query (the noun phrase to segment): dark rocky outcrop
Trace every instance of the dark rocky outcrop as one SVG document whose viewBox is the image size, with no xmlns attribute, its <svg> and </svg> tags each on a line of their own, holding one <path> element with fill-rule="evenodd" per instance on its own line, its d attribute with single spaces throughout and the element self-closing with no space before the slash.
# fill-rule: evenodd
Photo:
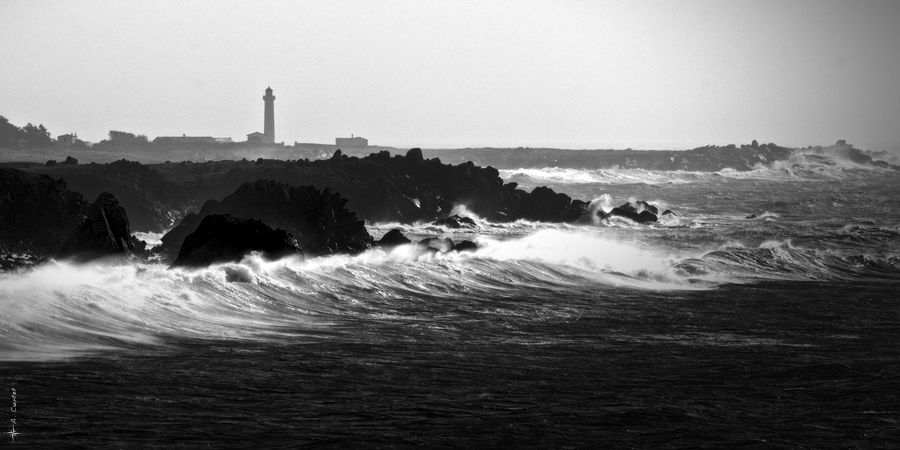
<svg viewBox="0 0 900 450">
<path fill-rule="evenodd" d="M 68 190 L 65 182 L 41 175 L 0 167 L 0 258 L 7 263 L 0 263 L 5 270 L 38 262 L 52 256 L 82 261 L 113 255 L 131 256 L 141 254 L 145 244 L 131 236 L 128 215 L 111 193 L 101 193 L 93 204 L 88 204 L 81 194 Z"/>
<path fill-rule="evenodd" d="M 468 240 L 464 240 L 458 243 L 453 246 L 453 250 L 457 252 L 469 251 L 473 251 L 478 248 L 477 244 L 472 241 Z"/>
<path fill-rule="evenodd" d="M 292 235 L 281 229 L 273 229 L 257 219 L 243 219 L 227 215 L 214 214 L 203 217 L 196 230 L 185 238 L 177 257 L 172 267 L 204 267 L 214 263 L 237 262 L 250 252 L 259 251 L 266 259 L 275 259 L 294 254 L 301 254 L 300 245 Z"/>
<path fill-rule="evenodd" d="M 395 228 L 389 231 L 379 240 L 374 244 L 381 247 L 392 247 L 400 245 L 408 244 L 411 242 L 399 229 Z"/>
<path fill-rule="evenodd" d="M 57 253 L 57 257 L 65 259 L 71 258 L 80 261 L 85 261 L 102 257 L 118 255 L 123 256 L 132 256 L 137 249 L 138 253 L 143 250 L 143 243 L 138 241 L 131 235 L 129 222 L 127 214 L 112 194 L 105 192 L 100 194 L 95 202 L 87 209 L 85 218 L 61 247 Z"/>
<path fill-rule="evenodd" d="M 454 243 L 453 239 L 447 238 L 430 237 L 423 239 L 417 243 L 417 247 L 427 252 L 434 253 L 446 253 L 452 251 L 460 252 L 465 251 L 472 251 L 478 248 L 477 244 L 469 240 L 464 240 L 458 243 Z"/>
<path fill-rule="evenodd" d="M 424 159 L 421 149 L 412 149 L 404 155 L 393 156 L 385 151 L 360 158 L 336 151 L 330 159 L 289 161 L 261 159 L 254 161 L 245 160 L 167 163 L 148 166 L 124 160 L 106 164 L 36 166 L 28 169 L 65 179 L 72 189 L 90 198 L 105 190 L 113 193 L 129 213 L 133 229 L 160 231 L 170 226 L 174 218 L 196 209 L 206 200 L 223 198 L 245 183 L 261 180 L 272 180 L 294 186 L 312 186 L 321 191 L 329 189 L 347 199 L 347 209 L 369 222 L 402 222 L 433 221 L 447 216 L 456 205 L 465 204 L 473 213 L 492 221 L 511 221 L 522 219 L 556 222 L 575 221 L 585 213 L 587 204 L 546 188 L 526 192 L 513 183 L 504 184 L 495 167 L 477 167 L 472 161 L 450 166 L 437 159 Z"/>
<path fill-rule="evenodd" d="M 205 217 L 214 214 L 227 214 L 238 218 L 257 219 L 270 226 L 282 229 L 294 235 L 306 255 L 319 255 L 337 253 L 356 253 L 364 250 L 372 244 L 372 239 L 364 226 L 364 222 L 357 219 L 355 214 L 345 208 L 347 200 L 327 188 L 322 192 L 310 186 L 297 187 L 269 180 L 242 184 L 235 192 L 220 201 L 207 201 L 198 214 L 189 214 L 173 229 L 162 238 L 161 252 L 170 255 L 179 248 L 186 237 L 195 230 Z"/>
<path fill-rule="evenodd" d="M 649 211 L 654 214 L 658 214 L 659 212 L 658 208 L 655 206 L 645 201 L 641 200 L 640 200 L 636 202 L 635 206 L 638 208 L 642 208 L 645 210 Z"/>
<path fill-rule="evenodd" d="M 656 214 L 657 208 L 649 203 L 643 201 L 639 201 L 634 203 L 629 202 L 614 208 L 609 212 L 609 216 L 617 216 L 626 218 L 639 223 L 644 223 L 657 222 L 658 218 Z"/>
<path fill-rule="evenodd" d="M 669 209 L 666 209 L 661 215 L 665 216 L 667 215 L 678 216 L 674 212 Z"/>
<path fill-rule="evenodd" d="M 285 161 L 260 159 L 254 162 L 234 161 L 210 163 L 219 173 L 196 188 L 213 194 L 206 198 L 220 198 L 235 190 L 241 184 L 262 179 L 268 179 L 295 186 L 310 185 L 320 190 L 330 189 L 348 200 L 346 207 L 362 219 L 372 222 L 390 222 L 413 223 L 419 221 L 433 221 L 446 216 L 458 204 L 464 204 L 474 213 L 491 221 L 511 221 L 522 219 L 556 222 L 575 221 L 586 211 L 587 203 L 554 192 L 547 188 L 540 188 L 530 193 L 517 188 L 515 184 L 504 185 L 498 171 L 491 167 L 479 167 L 470 162 L 453 166 L 441 163 L 439 159 L 423 159 L 421 149 L 412 149 L 403 156 L 393 156 L 386 152 L 375 153 L 362 158 L 336 153 L 330 159 L 309 161 Z M 197 165 L 168 164 L 159 167 L 160 172 L 185 180 L 190 180 L 190 174 L 201 169 Z"/>
<path fill-rule="evenodd" d="M 88 207 L 82 195 L 68 190 L 65 182 L 41 175 L 8 168 L 0 168 L 0 247 L 30 249 L 39 254 L 50 255 L 54 254 L 82 221 Z"/>
<path fill-rule="evenodd" d="M 457 215 L 453 215 L 448 217 L 432 222 L 433 225 L 443 226 L 449 228 L 457 229 L 462 228 L 475 228 L 477 225 L 475 221 L 469 217 L 465 217 Z"/>
<path fill-rule="evenodd" d="M 128 212 L 132 228 L 139 231 L 162 231 L 172 225 L 173 219 L 180 216 L 194 204 L 213 197 L 208 196 L 198 199 L 191 198 L 194 194 L 203 193 L 202 185 L 209 179 L 207 173 L 212 167 L 208 166 L 189 175 L 190 182 L 181 179 L 175 180 L 168 180 L 154 167 L 131 161 L 121 160 L 106 164 L 79 164 L 72 158 L 61 164 L 34 167 L 29 170 L 65 180 L 69 189 L 81 194 L 86 198 L 96 198 L 101 192 L 111 192 Z M 183 184 L 190 184 L 191 192 L 187 190 Z"/>
</svg>

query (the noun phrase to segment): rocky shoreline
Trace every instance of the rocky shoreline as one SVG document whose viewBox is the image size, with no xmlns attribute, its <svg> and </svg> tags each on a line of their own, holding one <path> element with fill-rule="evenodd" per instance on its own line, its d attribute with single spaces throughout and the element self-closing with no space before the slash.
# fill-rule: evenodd
<svg viewBox="0 0 900 450">
<path fill-rule="evenodd" d="M 365 221 L 410 223 L 428 221 L 453 228 L 475 226 L 470 218 L 450 214 L 460 204 L 479 216 L 498 223 L 523 219 L 548 222 L 591 221 L 589 203 L 540 186 L 527 193 L 514 183 L 504 183 L 496 169 L 467 163 L 448 165 L 437 159 L 425 160 L 420 149 L 412 149 L 403 156 L 390 156 L 386 151 L 360 158 L 336 152 L 330 160 L 292 161 L 269 160 L 166 164 L 154 167 L 126 161 L 103 164 L 60 164 L 24 170 L 0 168 L 0 208 L 3 224 L 0 240 L 5 270 L 27 265 L 15 257 L 24 254 L 35 255 L 32 263 L 51 258 L 85 261 L 103 258 L 147 258 L 146 244 L 134 238 L 130 229 L 159 230 L 171 228 L 151 255 L 176 265 L 200 266 L 215 262 L 234 260 L 249 251 L 258 250 L 270 255 L 292 253 L 314 256 L 340 253 L 355 254 L 376 245 L 365 226 Z M 417 246 L 432 252 L 471 250 L 476 246 L 471 240 L 453 244 L 437 237 L 421 241 Z M 382 246 L 408 240 L 398 232 L 377 243 Z M 98 191 L 96 202 L 88 203 L 84 197 Z"/>
</svg>

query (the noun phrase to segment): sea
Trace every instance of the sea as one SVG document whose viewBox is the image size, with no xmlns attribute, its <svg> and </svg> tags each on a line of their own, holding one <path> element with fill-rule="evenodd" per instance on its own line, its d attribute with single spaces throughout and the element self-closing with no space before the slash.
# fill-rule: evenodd
<svg viewBox="0 0 900 450">
<path fill-rule="evenodd" d="M 526 189 L 544 185 L 591 202 L 592 212 L 639 199 L 675 213 L 649 225 L 618 218 L 563 224 L 532 222 L 492 223 L 474 215 L 461 203 L 454 212 L 474 218 L 475 229 L 449 229 L 429 224 L 367 223 L 376 238 L 396 226 L 415 241 L 431 235 L 473 240 L 480 246 L 475 252 L 427 254 L 410 245 L 356 255 L 267 261 L 250 254 L 243 261 L 196 270 L 170 269 L 161 263 L 48 263 L 0 277 L 0 445 L 45 448 L 887 448 L 900 446 L 900 173 L 812 154 L 746 171 L 690 172 L 620 168 L 602 169 L 521 168 L 501 171 L 501 177 Z M 142 233 L 151 244 L 159 235 Z"/>
</svg>

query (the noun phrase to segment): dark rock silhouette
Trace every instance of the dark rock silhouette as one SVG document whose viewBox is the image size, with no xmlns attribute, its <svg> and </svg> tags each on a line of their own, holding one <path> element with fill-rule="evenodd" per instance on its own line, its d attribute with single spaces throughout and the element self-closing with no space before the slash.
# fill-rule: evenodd
<svg viewBox="0 0 900 450">
<path fill-rule="evenodd" d="M 419 248 L 432 253 L 446 253 L 452 251 L 462 252 L 463 251 L 471 251 L 478 248 L 477 244 L 469 240 L 464 240 L 458 243 L 454 243 L 453 239 L 447 238 L 430 237 L 421 240 L 416 244 Z"/>
<path fill-rule="evenodd" d="M 131 236 L 129 220 L 126 212 L 113 195 L 104 191 L 87 210 L 83 221 L 60 248 L 57 254 L 58 258 L 84 261 L 113 255 L 132 256 L 136 250 L 142 251 L 144 245 Z"/>
<path fill-rule="evenodd" d="M 412 148 L 407 152 L 406 157 L 407 160 L 414 163 L 423 162 L 424 160 L 422 152 L 420 148 Z"/>
<path fill-rule="evenodd" d="M 358 253 L 372 245 L 372 239 L 364 226 L 364 222 L 357 219 L 355 214 L 345 208 L 347 200 L 327 188 L 322 192 L 310 186 L 296 187 L 269 180 L 261 180 L 243 184 L 232 194 L 219 201 L 207 201 L 198 214 L 189 214 L 173 229 L 163 237 L 160 252 L 171 255 L 174 250 L 180 248 L 182 242 L 199 224 L 205 217 L 214 214 L 228 214 L 238 218 L 258 219 L 271 226 L 282 229 L 294 236 L 306 255 L 319 255 L 337 253 Z"/>
<path fill-rule="evenodd" d="M 552 222 L 570 222 L 579 219 L 587 210 L 588 203 L 578 200 L 573 200 L 567 194 L 557 193 L 548 187 L 541 186 L 533 189 L 530 196 L 524 197 L 522 203 L 518 205 L 515 216 L 527 219 Z M 514 192 L 522 192 L 517 190 Z"/>
<path fill-rule="evenodd" d="M 472 241 L 468 240 L 464 240 L 458 243 L 453 246 L 453 250 L 457 252 L 469 251 L 473 251 L 478 248 L 477 244 Z"/>
<path fill-rule="evenodd" d="M 610 218 L 610 214 L 607 213 L 600 208 L 597 208 L 595 214 L 596 217 L 601 220 L 607 220 Z"/>
<path fill-rule="evenodd" d="M 678 216 L 674 212 L 669 209 L 666 209 L 661 215 L 665 216 L 667 215 Z"/>
<path fill-rule="evenodd" d="M 6 168 L 0 168 L 0 247 L 29 249 L 40 255 L 53 255 L 80 224 L 89 206 L 81 194 L 68 190 L 65 182 L 42 175 Z"/>
<path fill-rule="evenodd" d="M 191 205 L 218 196 L 209 196 L 204 193 L 210 177 L 218 176 L 213 169 L 213 174 L 207 173 L 212 167 L 200 164 L 186 163 L 173 164 L 188 172 L 183 179 L 176 176 L 166 177 L 154 167 L 130 161 L 122 160 L 106 164 L 56 164 L 52 166 L 40 166 L 29 169 L 37 172 L 65 180 L 69 189 L 81 194 L 86 198 L 96 198 L 101 192 L 111 192 L 128 212 L 132 228 L 141 231 L 162 231 L 172 225 L 173 219 L 188 210 Z M 202 197 L 192 198 L 196 195 Z"/>
<path fill-rule="evenodd" d="M 411 242 L 399 229 L 395 228 L 386 233 L 380 240 L 376 242 L 376 246 L 387 247 L 391 247 L 399 245 L 408 244 Z"/>
<path fill-rule="evenodd" d="M 575 221 L 586 212 L 587 203 L 540 187 L 530 193 L 517 188 L 515 183 L 504 184 L 495 167 L 477 167 L 472 161 L 454 165 L 443 164 L 439 159 L 423 159 L 421 149 L 412 149 L 404 156 L 392 156 L 386 151 L 359 158 L 336 151 L 330 159 L 286 161 L 277 160 L 192 162 L 168 163 L 147 166 L 124 160 L 108 164 L 39 166 L 28 169 L 65 179 L 72 189 L 90 198 L 104 191 L 112 192 L 126 209 L 135 229 L 160 231 L 171 226 L 172 219 L 188 212 L 207 200 L 223 198 L 245 183 L 268 179 L 295 186 L 312 186 L 319 190 L 330 189 L 348 200 L 346 207 L 360 218 L 372 222 L 402 222 L 433 221 L 446 216 L 457 204 L 465 204 L 473 213 L 492 221 L 511 221 L 522 219 L 556 222 Z"/>
<path fill-rule="evenodd" d="M 475 228 L 477 225 L 474 220 L 468 217 L 464 217 L 457 215 L 454 215 L 432 222 L 433 225 L 443 226 L 449 228 L 457 229 L 462 228 Z"/>
<path fill-rule="evenodd" d="M 254 219 L 242 219 L 228 215 L 212 214 L 203 218 L 195 231 L 185 238 L 177 257 L 172 266 L 203 267 L 216 263 L 240 261 L 244 256 L 253 251 L 259 251 L 266 259 L 277 259 L 288 255 L 301 254 L 300 245 L 292 235 L 281 229 L 273 229 L 261 221 Z"/>
<path fill-rule="evenodd" d="M 626 203 L 620 206 L 614 208 L 610 211 L 609 216 L 617 216 L 624 217 L 639 223 L 644 223 L 657 222 L 658 218 L 655 212 L 659 210 L 654 206 L 642 200 L 634 203 Z"/>
</svg>

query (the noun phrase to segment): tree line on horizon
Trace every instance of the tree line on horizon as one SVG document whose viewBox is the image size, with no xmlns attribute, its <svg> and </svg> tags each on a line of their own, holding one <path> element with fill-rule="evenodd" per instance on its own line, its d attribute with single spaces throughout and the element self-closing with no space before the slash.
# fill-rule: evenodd
<svg viewBox="0 0 900 450">
<path fill-rule="evenodd" d="M 0 114 L 0 149 L 37 149 L 46 148 L 56 145 L 57 143 L 43 124 L 35 125 L 29 122 L 22 128 L 13 124 L 5 117 Z M 152 145 L 146 136 L 117 130 L 110 130 L 108 138 L 91 145 L 86 142 L 76 139 L 74 146 L 85 149 L 90 148 L 100 150 L 111 147 L 138 147 Z"/>
<path fill-rule="evenodd" d="M 13 124 L 4 116 L 0 115 L 0 148 L 13 149 L 23 149 L 44 148 L 52 145 L 53 141 L 48 130 L 41 124 L 36 126 L 29 122 L 23 127 L 19 127 Z"/>
</svg>

